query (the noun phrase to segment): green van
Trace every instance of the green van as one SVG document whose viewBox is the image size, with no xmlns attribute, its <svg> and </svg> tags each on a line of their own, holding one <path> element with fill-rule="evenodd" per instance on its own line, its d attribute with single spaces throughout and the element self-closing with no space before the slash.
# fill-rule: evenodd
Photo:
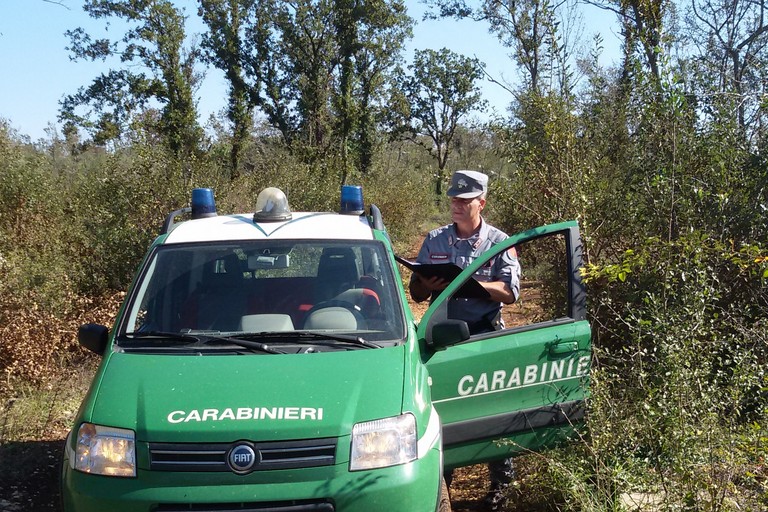
<svg viewBox="0 0 768 512">
<path fill-rule="evenodd" d="M 590 333 L 581 278 L 582 250 L 577 223 L 567 222 L 533 229 L 510 237 L 467 267 L 417 321 L 408 305 L 402 277 L 378 207 L 364 209 L 360 187 L 343 187 L 340 213 L 291 211 L 283 192 L 269 188 L 258 196 L 254 214 L 217 215 L 211 189 L 194 189 L 191 207 L 171 213 L 144 259 L 112 329 L 90 323 L 80 327 L 80 344 L 103 357 L 66 442 L 62 473 L 62 497 L 64 511 L 120 512 L 243 511 L 449 511 L 442 470 L 550 447 L 571 437 L 583 418 L 590 363 Z M 447 304 L 465 294 L 475 273 L 496 253 L 515 246 L 523 269 L 520 301 L 504 309 L 504 329 L 470 337 L 466 323 L 449 318 Z"/>
</svg>

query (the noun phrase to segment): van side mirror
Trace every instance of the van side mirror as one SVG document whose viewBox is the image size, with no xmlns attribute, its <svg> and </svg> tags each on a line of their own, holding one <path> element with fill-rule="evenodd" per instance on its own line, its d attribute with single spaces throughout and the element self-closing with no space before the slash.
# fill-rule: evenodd
<svg viewBox="0 0 768 512">
<path fill-rule="evenodd" d="M 109 332 L 108 328 L 102 325 L 89 323 L 81 325 L 78 330 L 78 340 L 81 346 L 99 355 L 103 354 L 106 348 Z"/>
<path fill-rule="evenodd" d="M 435 324 L 427 334 L 426 342 L 428 346 L 434 349 L 439 349 L 465 341 L 470 338 L 469 328 L 467 322 L 460 320 L 454 320 L 448 319 Z"/>
</svg>

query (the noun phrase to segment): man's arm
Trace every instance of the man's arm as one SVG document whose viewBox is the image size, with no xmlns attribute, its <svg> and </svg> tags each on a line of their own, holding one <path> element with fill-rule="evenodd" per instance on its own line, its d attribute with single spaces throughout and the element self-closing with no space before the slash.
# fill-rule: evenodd
<svg viewBox="0 0 768 512">
<path fill-rule="evenodd" d="M 508 284 L 503 281 L 491 281 L 487 282 L 480 282 L 481 285 L 489 292 L 491 300 L 504 303 L 505 304 L 513 304 L 516 300 L 516 296 Z"/>
<path fill-rule="evenodd" d="M 494 263 L 494 280 L 481 283 L 491 295 L 492 300 L 501 302 L 505 304 L 511 304 L 515 302 L 519 296 L 520 290 L 520 281 L 521 270 L 516 250 L 513 246 L 499 255 Z"/>
</svg>

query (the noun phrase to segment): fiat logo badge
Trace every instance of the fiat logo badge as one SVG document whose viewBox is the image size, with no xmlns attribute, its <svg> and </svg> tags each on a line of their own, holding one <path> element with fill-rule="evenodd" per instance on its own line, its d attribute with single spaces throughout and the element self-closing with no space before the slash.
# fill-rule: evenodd
<svg viewBox="0 0 768 512">
<path fill-rule="evenodd" d="M 254 465 L 258 464 L 258 453 L 248 444 L 239 444 L 232 447 L 227 454 L 227 462 L 230 469 L 234 472 L 240 474 L 244 474 L 250 472 Z"/>
</svg>

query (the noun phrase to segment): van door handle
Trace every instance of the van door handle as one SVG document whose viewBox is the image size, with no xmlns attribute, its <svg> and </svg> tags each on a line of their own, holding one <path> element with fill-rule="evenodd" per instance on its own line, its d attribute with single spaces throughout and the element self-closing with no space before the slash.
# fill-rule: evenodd
<svg viewBox="0 0 768 512">
<path fill-rule="evenodd" d="M 551 343 L 549 347 L 549 354 L 552 356 L 560 356 L 574 352 L 578 351 L 578 343 L 574 341 L 566 342 L 562 342 L 556 341 Z"/>
</svg>

